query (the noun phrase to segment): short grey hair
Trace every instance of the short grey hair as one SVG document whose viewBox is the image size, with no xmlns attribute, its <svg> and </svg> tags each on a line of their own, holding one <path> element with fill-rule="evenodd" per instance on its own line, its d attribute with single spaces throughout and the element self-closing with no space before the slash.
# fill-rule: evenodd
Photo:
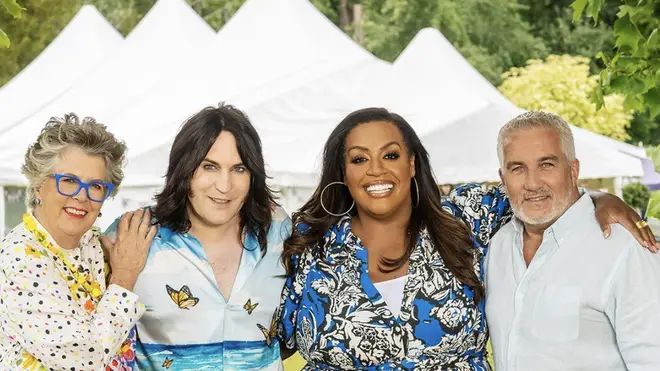
<svg viewBox="0 0 660 371">
<path fill-rule="evenodd" d="M 115 195 L 124 177 L 123 168 L 125 162 L 126 146 L 124 142 L 117 139 L 107 129 L 105 125 L 98 123 L 92 117 L 85 117 L 81 122 L 76 114 L 70 113 L 61 118 L 53 116 L 42 130 L 36 141 L 30 145 L 25 155 L 25 161 L 21 169 L 23 174 L 27 177 L 29 183 L 26 194 L 26 205 L 30 208 L 36 207 L 36 190 L 41 187 L 52 173 L 54 167 L 64 151 L 70 147 L 77 147 L 89 155 L 103 158 L 105 163 L 107 180 L 115 186 L 111 195 Z"/>
<path fill-rule="evenodd" d="M 498 137 L 497 146 L 498 157 L 501 167 L 504 167 L 504 147 L 508 142 L 512 133 L 521 130 L 527 130 L 540 128 L 553 130 L 558 134 L 563 153 L 565 154 L 569 162 L 576 159 L 574 139 L 573 134 L 568 123 L 561 117 L 555 114 L 541 111 L 531 111 L 522 114 L 512 119 L 500 129 Z"/>
</svg>

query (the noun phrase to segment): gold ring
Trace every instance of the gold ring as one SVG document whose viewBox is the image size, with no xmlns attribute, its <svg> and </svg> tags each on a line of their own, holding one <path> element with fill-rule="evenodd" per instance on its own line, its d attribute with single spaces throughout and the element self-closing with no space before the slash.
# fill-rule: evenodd
<svg viewBox="0 0 660 371">
<path fill-rule="evenodd" d="M 635 224 L 638 229 L 642 229 L 648 226 L 648 224 L 647 222 L 643 220 L 640 220 L 635 223 Z"/>
</svg>

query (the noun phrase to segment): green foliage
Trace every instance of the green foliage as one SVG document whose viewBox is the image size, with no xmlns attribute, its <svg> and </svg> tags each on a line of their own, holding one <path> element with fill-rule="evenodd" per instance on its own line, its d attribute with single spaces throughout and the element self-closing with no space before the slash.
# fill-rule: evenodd
<svg viewBox="0 0 660 371">
<path fill-rule="evenodd" d="M 12 41 L 12 48 L 0 49 L 0 85 L 2 85 L 38 56 L 45 47 L 50 43 L 72 18 L 78 9 L 80 0 L 19 0 L 26 9 L 21 19 L 15 19 L 8 13 L 0 12 L 0 22 Z"/>
<path fill-rule="evenodd" d="M 528 20 L 532 26 L 532 33 L 543 40 L 549 53 L 561 55 L 566 54 L 582 56 L 593 58 L 599 51 L 614 48 L 614 39 L 612 35 L 612 26 L 602 22 L 595 27 L 585 20 L 572 22 L 572 14 L 569 10 L 553 1 L 545 6 L 540 6 L 538 1 L 530 1 L 531 3 L 523 13 L 523 18 Z M 600 67 L 595 61 L 591 66 L 592 72 L 598 71 Z"/>
<path fill-rule="evenodd" d="M 530 60 L 525 68 L 513 68 L 503 75 L 504 81 L 500 87 L 500 91 L 517 106 L 530 110 L 543 110 L 558 114 L 574 125 L 620 140 L 625 140 L 628 136 L 626 130 L 633 116 L 624 108 L 622 96 L 614 94 L 603 97 L 607 104 L 606 108 L 597 111 L 595 105 L 588 99 L 598 84 L 598 76 L 589 74 L 589 59 L 585 57 L 550 55 L 546 61 L 536 60 Z"/>
<path fill-rule="evenodd" d="M 649 202 L 650 197 L 650 193 L 648 187 L 642 184 L 638 183 L 632 183 L 623 187 L 622 194 L 623 192 L 623 198 L 626 203 L 632 207 L 638 209 L 645 209 Z"/>
<path fill-rule="evenodd" d="M 545 42 L 530 33 L 530 25 L 520 17 L 521 6 L 514 0 L 451 0 L 447 1 L 427 0 L 310 0 L 314 5 L 336 24 L 340 25 L 341 7 L 343 3 L 352 18 L 352 6 L 358 3 L 362 5 L 364 17 L 364 46 L 382 59 L 393 61 L 421 28 L 432 26 L 439 28 L 445 35 L 477 69 L 495 84 L 499 83 L 501 73 L 513 66 L 523 65 L 527 59 L 546 56 Z M 40 27 L 12 22 L 19 38 L 30 32 L 32 42 L 23 41 L 19 55 L 0 55 L 6 66 L 0 66 L 0 86 L 7 81 L 35 57 L 52 40 L 84 2 L 94 5 L 122 34 L 127 35 L 148 11 L 156 0 L 64 0 L 56 3 L 46 0 L 24 0 L 29 9 L 35 6 L 41 9 L 48 9 L 50 27 Z M 221 28 L 242 4 L 245 0 L 186 0 L 216 30 Z M 343 29 L 351 34 L 352 29 L 349 25 Z M 37 16 L 35 25 L 45 20 Z M 38 15 L 40 11 L 36 10 L 29 17 Z"/>
<path fill-rule="evenodd" d="M 655 192 L 651 192 L 650 200 L 646 209 L 646 217 L 652 217 L 656 219 L 660 219 L 660 191 L 653 191 Z"/>
<path fill-rule="evenodd" d="M 608 62 L 626 73 L 603 73 L 601 80 L 606 89 L 599 92 L 604 97 L 621 90 L 642 92 L 643 101 L 634 97 L 626 99 L 627 107 L 639 110 L 628 130 L 629 141 L 656 144 L 660 141 L 660 114 L 651 119 L 660 103 L 660 91 L 652 86 L 647 78 L 638 78 L 637 70 L 644 70 L 645 57 L 639 55 L 641 50 L 651 50 L 656 54 L 660 33 L 656 30 L 659 17 L 648 17 L 648 3 L 659 4 L 657 0 L 442 0 L 310 0 L 319 10 L 348 33 L 352 35 L 353 27 L 345 21 L 352 21 L 352 7 L 359 3 L 363 9 L 364 39 L 360 42 L 378 57 L 387 60 L 394 60 L 420 29 L 431 26 L 438 28 L 457 49 L 487 78 L 495 85 L 501 84 L 501 74 L 513 67 L 525 66 L 528 59 L 544 59 L 551 54 L 569 54 L 590 57 L 591 74 L 599 74 Z M 17 0 L 30 11 L 21 19 L 13 19 L 8 12 L 0 12 L 0 24 L 11 38 L 16 47 L 0 50 L 0 86 L 16 74 L 38 55 L 62 29 L 83 4 L 92 4 L 124 35 L 128 34 L 157 0 Z M 230 19 L 245 0 L 186 0 L 214 29 L 218 30 Z M 573 23 L 574 9 L 579 6 L 590 18 L 581 17 Z M 618 54 L 604 53 L 600 58 L 593 58 L 600 51 L 613 50 L 616 46 Z M 16 0 L 0 0 L 4 4 L 15 3 Z M 656 72 L 655 82 L 660 81 L 660 76 Z M 646 112 L 644 106 L 653 108 Z M 598 22 L 593 21 L 597 14 Z"/>
<path fill-rule="evenodd" d="M 625 103 L 627 108 L 642 111 L 647 107 L 652 118 L 660 115 L 660 19 L 658 15 L 660 11 L 660 0 L 622 0 L 614 24 L 615 52 L 603 52 L 597 55 L 604 62 L 606 69 L 601 72 L 601 79 L 597 89 L 601 91 L 593 96 L 599 109 L 605 103 L 600 97 L 611 92 L 620 93 L 625 96 Z M 603 0 L 576 0 L 570 5 L 574 12 L 574 20 L 579 20 L 583 13 L 597 24 L 600 11 L 603 5 Z"/>
<path fill-rule="evenodd" d="M 340 24 L 340 12 L 341 0 L 310 0 L 311 3 L 318 9 L 329 19 L 334 23 L 339 26 Z M 363 3 L 363 1 L 355 0 L 345 0 L 349 8 L 356 4 Z"/>
<path fill-rule="evenodd" d="M 647 156 L 653 161 L 655 168 L 656 172 L 660 172 L 660 145 L 652 147 L 647 147 L 646 152 L 647 152 Z"/>
<path fill-rule="evenodd" d="M 87 2 L 95 6 L 123 35 L 127 35 L 152 7 L 156 0 L 88 0 Z M 244 2 L 244 0 L 186 0 L 189 5 L 215 30 L 219 30 L 233 15 Z"/>
<path fill-rule="evenodd" d="M 18 4 L 15 0 L 0 0 L 0 3 L 7 11 L 13 18 L 21 18 L 23 13 L 25 9 Z M 0 47 L 8 48 L 10 45 L 10 41 L 6 33 L 0 28 Z"/>
<path fill-rule="evenodd" d="M 651 118 L 647 109 L 645 112 L 637 113 L 634 117 L 628 130 L 629 138 L 628 142 L 636 145 L 640 143 L 651 145 L 660 145 L 660 116 L 656 116 L 655 119 Z"/>
<path fill-rule="evenodd" d="M 156 0 L 94 0 L 84 1 L 80 0 L 80 5 L 87 3 L 95 6 L 104 17 L 121 33 L 126 36 L 144 16 L 149 10 Z"/>
<path fill-rule="evenodd" d="M 22 14 L 25 9 L 18 4 L 16 0 L 0 0 L 0 2 L 12 17 L 17 18 L 21 18 Z"/>
<path fill-rule="evenodd" d="M 546 52 L 543 41 L 529 33 L 529 24 L 522 19 L 519 13 L 520 6 L 515 0 L 450 0 L 446 1 L 428 0 L 366 0 L 360 2 L 364 5 L 365 23 L 365 47 L 381 58 L 393 61 L 420 29 L 431 26 L 438 28 L 453 45 L 487 78 L 494 84 L 499 84 L 501 73 L 513 66 L 522 65 L 527 59 L 544 56 Z"/>
<path fill-rule="evenodd" d="M 208 24 L 216 30 L 219 30 L 233 15 L 240 7 L 243 4 L 244 0 L 187 0 L 188 4 L 192 6 L 200 16 L 206 20 Z"/>
</svg>

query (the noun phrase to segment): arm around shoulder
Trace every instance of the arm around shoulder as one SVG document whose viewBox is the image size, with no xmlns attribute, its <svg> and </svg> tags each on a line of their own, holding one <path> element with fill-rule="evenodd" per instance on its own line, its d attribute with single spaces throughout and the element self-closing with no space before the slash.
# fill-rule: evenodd
<svg viewBox="0 0 660 371">
<path fill-rule="evenodd" d="M 643 370 L 660 370 L 660 318 L 658 314 L 660 310 L 660 255 L 652 253 L 643 248 L 630 236 L 626 252 L 619 261 L 615 269 L 612 280 L 612 293 L 608 307 L 616 334 L 617 343 L 627 367 L 630 371 Z"/>
</svg>

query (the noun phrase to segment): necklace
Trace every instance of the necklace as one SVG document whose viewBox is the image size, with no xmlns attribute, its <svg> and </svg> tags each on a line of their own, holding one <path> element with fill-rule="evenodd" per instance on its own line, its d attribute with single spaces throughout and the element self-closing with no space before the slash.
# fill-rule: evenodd
<svg viewBox="0 0 660 371">
<path fill-rule="evenodd" d="M 96 305 L 102 296 L 102 292 L 99 285 L 90 273 L 84 273 L 76 269 L 65 255 L 60 247 L 55 245 L 49 241 L 47 233 L 40 229 L 38 223 L 30 213 L 25 213 L 23 217 L 23 223 L 26 229 L 33 234 L 41 246 L 60 260 L 67 269 L 66 273 L 70 274 L 73 279 L 74 283 L 71 284 L 65 273 L 61 273 L 74 297 L 81 299 L 78 289 L 81 289 L 92 298 L 83 304 L 85 309 L 91 312 L 96 308 Z M 38 253 L 42 255 L 48 256 L 47 252 L 41 249 L 35 252 L 33 247 L 27 245 L 26 250 L 31 248 L 32 252 L 27 252 L 33 254 Z"/>
</svg>

